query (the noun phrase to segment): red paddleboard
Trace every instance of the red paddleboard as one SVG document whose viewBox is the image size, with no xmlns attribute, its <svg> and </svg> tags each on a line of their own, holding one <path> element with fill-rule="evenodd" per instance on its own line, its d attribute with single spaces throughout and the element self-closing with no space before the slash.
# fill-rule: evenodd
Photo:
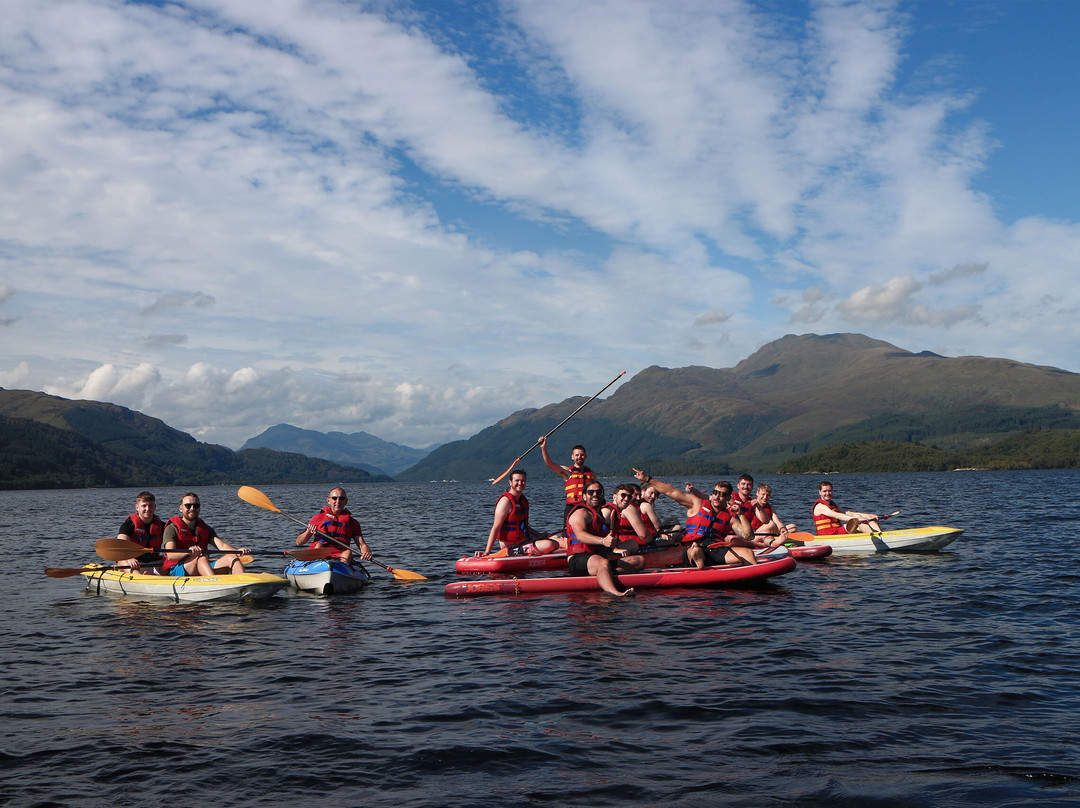
<svg viewBox="0 0 1080 808">
<path fill-rule="evenodd" d="M 487 556 L 463 556 L 455 562 L 455 570 L 462 573 L 506 573 L 521 572 L 533 570 L 546 570 L 567 569 L 566 552 L 558 552 L 534 556 L 523 555 L 519 556 L 512 556 L 492 554 Z"/>
<path fill-rule="evenodd" d="M 755 565 L 731 565 L 708 567 L 704 569 L 688 568 L 669 569 L 618 575 L 619 579 L 625 586 L 637 589 L 654 588 L 735 586 L 755 583 L 792 571 L 798 564 L 790 555 L 772 560 L 763 561 Z M 546 576 L 529 578 L 490 579 L 453 582 L 445 586 L 445 595 L 455 597 L 470 597 L 488 595 L 602 591 L 596 578 L 592 576 Z"/>
</svg>

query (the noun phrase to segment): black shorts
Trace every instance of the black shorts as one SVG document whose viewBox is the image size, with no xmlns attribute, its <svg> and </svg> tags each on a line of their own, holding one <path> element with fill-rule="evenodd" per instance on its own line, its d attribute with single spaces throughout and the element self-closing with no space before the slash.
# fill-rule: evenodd
<svg viewBox="0 0 1080 808">
<path fill-rule="evenodd" d="M 571 576 L 586 576 L 590 574 L 587 567 L 589 559 L 594 555 L 589 552 L 582 552 L 568 556 L 568 574 Z"/>
</svg>

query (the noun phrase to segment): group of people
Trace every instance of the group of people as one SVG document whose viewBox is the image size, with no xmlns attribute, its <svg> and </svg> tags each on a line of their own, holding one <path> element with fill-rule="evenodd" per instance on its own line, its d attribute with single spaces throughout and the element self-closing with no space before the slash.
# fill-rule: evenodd
<svg viewBox="0 0 1080 808">
<path fill-rule="evenodd" d="M 735 489 L 726 481 L 717 482 L 707 495 L 688 483 L 681 490 L 636 468 L 632 470 L 639 484 L 618 484 L 608 502 L 603 485 L 585 462 L 588 454 L 582 445 L 573 446 L 570 465 L 558 464 L 550 456 L 545 435 L 538 439 L 545 465 L 563 479 L 565 502 L 563 531 L 550 533 L 536 530 L 529 522 L 529 503 L 524 493 L 527 474 L 522 468 L 510 471 L 508 489 L 497 498 L 493 523 L 484 549 L 476 555 L 489 555 L 498 543 L 500 552 L 510 555 L 537 555 L 566 550 L 569 575 L 593 575 L 604 591 L 623 597 L 634 592 L 620 582 L 617 575 L 674 566 L 703 567 L 724 564 L 756 564 L 755 551 L 774 549 L 788 540 L 796 524 L 783 522 L 771 504 L 772 487 L 762 482 L 755 490 L 752 475 L 740 475 Z M 879 515 L 843 510 L 832 500 L 832 484 L 821 482 L 812 511 L 816 534 L 823 535 L 878 530 Z M 653 503 L 661 493 L 686 509 L 685 523 L 674 530 L 664 530 Z"/>
<path fill-rule="evenodd" d="M 142 491 L 136 497 L 135 510 L 121 525 L 117 538 L 145 547 L 146 553 L 118 563 L 117 567 L 133 574 L 187 576 L 207 576 L 244 573 L 244 565 L 240 557 L 248 552 L 248 548 L 236 548 L 223 539 L 201 517 L 201 501 L 195 493 L 186 493 L 181 498 L 179 513 L 165 521 L 156 515 L 156 496 L 148 491 Z M 327 547 L 327 557 L 350 563 L 353 556 L 351 545 L 354 540 L 363 560 L 372 559 L 371 551 L 363 536 L 362 528 L 346 507 L 348 499 L 345 491 L 337 486 L 328 494 L 325 506 L 309 520 L 308 524 L 296 537 L 296 546 L 306 543 L 311 547 Z M 210 553 L 221 553 L 211 562 Z"/>
</svg>

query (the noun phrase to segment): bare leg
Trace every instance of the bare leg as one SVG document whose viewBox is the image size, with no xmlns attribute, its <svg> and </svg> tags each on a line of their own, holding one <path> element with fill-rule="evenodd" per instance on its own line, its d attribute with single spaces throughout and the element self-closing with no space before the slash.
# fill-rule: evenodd
<svg viewBox="0 0 1080 808">
<path fill-rule="evenodd" d="M 589 558 L 587 568 L 590 574 L 596 577 L 602 589 L 610 594 L 621 597 L 634 592 L 633 588 L 627 589 L 620 589 L 618 585 L 609 560 L 599 555 L 594 555 Z"/>
</svg>

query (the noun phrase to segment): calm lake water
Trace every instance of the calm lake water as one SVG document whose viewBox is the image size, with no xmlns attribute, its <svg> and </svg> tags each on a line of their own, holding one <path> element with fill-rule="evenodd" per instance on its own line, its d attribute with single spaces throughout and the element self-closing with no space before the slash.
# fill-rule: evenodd
<svg viewBox="0 0 1080 808">
<path fill-rule="evenodd" d="M 112 535 L 132 508 L 136 489 L 0 493 L 0 539 L 9 567 L 0 604 L 1 805 L 6 806 L 718 806 L 1074 806 L 1080 803 L 1080 643 L 1075 626 L 1080 578 L 1072 545 L 1080 518 L 1080 472 L 831 475 L 841 506 L 902 513 L 887 526 L 955 525 L 967 533 L 940 554 L 837 558 L 806 564 L 762 590 L 643 591 L 628 600 L 593 594 L 451 600 L 442 594 L 456 556 L 483 547 L 497 490 L 486 483 L 387 484 L 353 488 L 350 503 L 379 559 L 430 576 L 429 582 L 401 583 L 372 565 L 375 582 L 360 594 L 329 599 L 285 593 L 258 604 L 167 605 L 84 594 L 81 578 L 49 579 L 41 569 L 93 561 L 93 540 Z M 199 489 L 206 520 L 232 541 L 268 551 L 289 546 L 299 528 L 281 516 L 256 509 L 225 487 Z M 780 515 L 805 529 L 818 478 L 766 476 Z M 261 486 L 282 510 L 305 519 L 322 505 L 328 486 Z M 555 528 L 560 513 L 558 480 L 547 474 L 530 481 L 535 526 Z M 158 489 L 159 514 L 174 514 L 183 489 Z M 267 556 L 253 567 L 279 572 L 283 565 Z M 665 499 L 661 515 L 679 512 Z"/>
</svg>

